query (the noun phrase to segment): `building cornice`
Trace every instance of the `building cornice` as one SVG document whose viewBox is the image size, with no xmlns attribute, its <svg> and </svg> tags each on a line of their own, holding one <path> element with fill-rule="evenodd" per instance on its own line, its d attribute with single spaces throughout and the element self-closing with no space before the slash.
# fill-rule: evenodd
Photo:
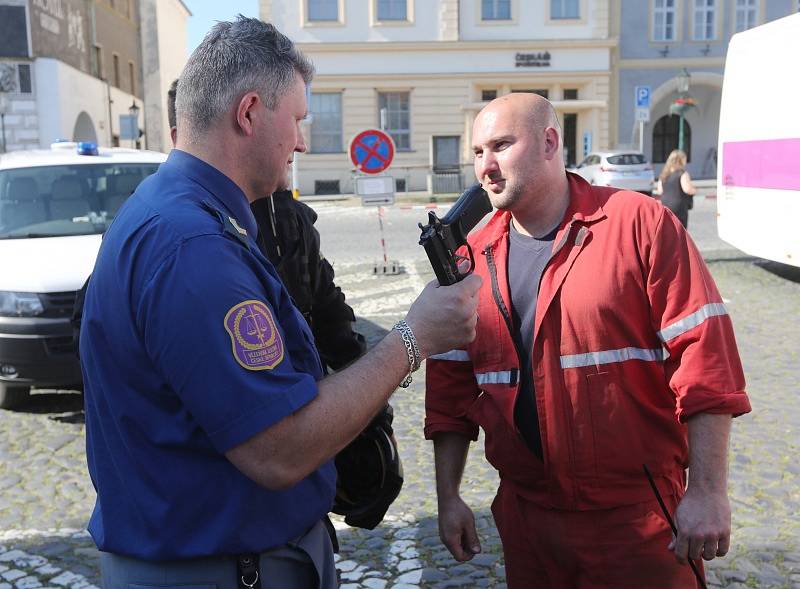
<svg viewBox="0 0 800 589">
<path fill-rule="evenodd" d="M 186 16 L 189 17 L 193 16 L 193 14 L 183 0 L 177 0 L 177 2 L 183 9 L 186 13 Z"/>
<path fill-rule="evenodd" d="M 447 41 L 401 42 L 369 41 L 354 43 L 296 43 L 297 47 L 305 53 L 311 54 L 315 53 L 358 52 L 365 50 L 376 52 L 382 51 L 396 53 L 406 51 L 443 51 L 506 50 L 522 51 L 537 50 L 568 49 L 608 49 L 616 47 L 618 43 L 617 37 L 607 39 L 562 39 L 487 41 Z"/>
<path fill-rule="evenodd" d="M 358 79 L 365 79 L 376 82 L 422 80 L 440 80 L 451 79 L 464 80 L 485 83 L 503 83 L 519 80 L 530 80 L 533 73 L 538 81 L 549 83 L 551 78 L 553 84 L 564 80 L 610 78 L 610 70 L 592 70 L 574 71 L 552 70 L 546 72 L 534 71 L 487 73 L 431 73 L 379 74 L 372 73 L 356 74 L 315 74 L 315 82 L 325 82 L 328 90 L 334 84 L 341 84 L 342 89 L 346 89 L 348 83 Z"/>
<path fill-rule="evenodd" d="M 724 67 L 725 57 L 711 57 L 689 58 L 679 57 L 681 58 L 664 58 L 642 59 L 620 59 L 617 66 L 621 69 L 680 69 L 686 67 Z"/>
<path fill-rule="evenodd" d="M 553 107 L 557 110 L 570 111 L 568 112 L 598 109 L 604 109 L 608 107 L 608 102 L 605 100 L 593 100 L 554 100 L 550 101 Z M 489 102 L 472 102 L 461 105 L 462 111 L 476 112 L 482 110 Z"/>
</svg>

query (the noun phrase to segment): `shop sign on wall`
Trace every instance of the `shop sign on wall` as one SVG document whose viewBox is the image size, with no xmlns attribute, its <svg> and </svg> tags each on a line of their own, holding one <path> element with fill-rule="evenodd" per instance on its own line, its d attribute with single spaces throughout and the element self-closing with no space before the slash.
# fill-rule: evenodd
<svg viewBox="0 0 800 589">
<path fill-rule="evenodd" d="M 549 67 L 551 64 L 551 54 L 547 51 L 543 52 L 533 53 L 515 53 L 515 63 L 516 67 Z"/>
</svg>

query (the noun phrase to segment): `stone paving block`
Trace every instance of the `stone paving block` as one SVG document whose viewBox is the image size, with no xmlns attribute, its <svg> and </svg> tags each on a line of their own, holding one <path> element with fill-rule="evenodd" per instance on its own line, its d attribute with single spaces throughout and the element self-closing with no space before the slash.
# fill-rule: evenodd
<svg viewBox="0 0 800 589">
<path fill-rule="evenodd" d="M 470 587 L 474 586 L 474 580 L 469 578 L 463 577 L 459 577 L 455 578 L 451 578 L 435 584 L 434 587 L 436 589 L 446 589 L 466 587 Z"/>
<path fill-rule="evenodd" d="M 336 563 L 336 568 L 343 572 L 349 572 L 356 568 L 357 564 L 355 561 L 349 560 L 344 560 Z"/>
<path fill-rule="evenodd" d="M 475 572 L 475 567 L 468 563 L 461 563 L 454 566 L 450 567 L 449 571 L 451 574 L 464 575 L 468 575 Z"/>
<path fill-rule="evenodd" d="M 23 578 L 18 580 L 15 584 L 16 589 L 38 589 L 42 587 L 42 583 L 36 578 L 31 576 L 27 576 Z"/>
<path fill-rule="evenodd" d="M 412 584 L 417 584 L 421 580 L 422 574 L 422 570 L 418 569 L 402 574 L 395 580 L 399 583 Z"/>
<path fill-rule="evenodd" d="M 433 582 L 441 581 L 446 579 L 448 575 L 441 571 L 437 569 L 428 567 L 422 571 L 421 580 L 426 584 Z"/>
<path fill-rule="evenodd" d="M 52 584 L 57 585 L 63 587 L 70 587 L 74 584 L 84 581 L 83 577 L 68 571 L 64 571 L 64 572 L 49 581 Z"/>
<path fill-rule="evenodd" d="M 23 559 L 29 557 L 28 554 L 20 550 L 10 550 L 1 554 L 0 555 L 0 562 L 12 562 L 18 559 Z"/>
<path fill-rule="evenodd" d="M 411 559 L 407 560 L 401 560 L 397 566 L 397 570 L 401 573 L 413 570 L 420 569 L 424 566 L 422 562 L 416 559 Z"/>
<path fill-rule="evenodd" d="M 474 556 L 470 562 L 475 566 L 484 567 L 491 567 L 498 561 L 499 555 L 482 553 Z"/>
</svg>

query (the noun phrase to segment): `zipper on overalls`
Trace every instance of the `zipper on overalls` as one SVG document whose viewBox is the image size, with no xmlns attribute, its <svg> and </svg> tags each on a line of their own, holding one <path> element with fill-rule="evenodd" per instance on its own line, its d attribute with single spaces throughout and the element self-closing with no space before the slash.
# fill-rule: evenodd
<svg viewBox="0 0 800 589">
<path fill-rule="evenodd" d="M 512 343 L 517 354 L 518 366 L 523 366 L 521 351 L 517 341 L 515 337 L 510 314 L 502 298 L 497 277 L 497 272 L 492 250 L 491 245 L 487 245 L 482 253 L 486 256 L 491 279 L 492 291 L 494 300 L 509 332 Z M 519 367 L 511 370 L 510 386 L 516 386 L 519 380 Z"/>
</svg>

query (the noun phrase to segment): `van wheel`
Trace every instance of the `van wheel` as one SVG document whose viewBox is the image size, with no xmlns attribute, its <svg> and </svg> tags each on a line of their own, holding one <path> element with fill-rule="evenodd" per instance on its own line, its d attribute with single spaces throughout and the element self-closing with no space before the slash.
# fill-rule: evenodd
<svg viewBox="0 0 800 589">
<path fill-rule="evenodd" d="M 12 409 L 18 407 L 28 399 L 30 394 L 30 387 L 24 386 L 18 386 L 7 383 L 0 383 L 0 409 Z"/>
</svg>

